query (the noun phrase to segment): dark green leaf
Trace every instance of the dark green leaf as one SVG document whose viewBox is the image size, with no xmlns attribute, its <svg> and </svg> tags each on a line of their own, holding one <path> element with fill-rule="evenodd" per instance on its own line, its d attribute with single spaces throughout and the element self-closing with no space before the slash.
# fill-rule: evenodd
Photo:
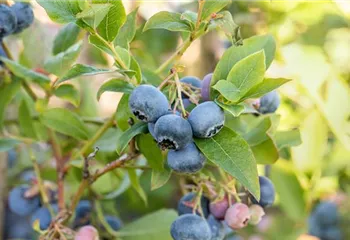
<svg viewBox="0 0 350 240">
<path fill-rule="evenodd" d="M 247 188 L 256 199 L 260 199 L 260 192 L 258 180 L 258 175 L 256 163 L 254 156 L 247 142 L 240 136 L 229 128 L 224 127 L 217 135 L 209 139 L 195 139 L 195 143 L 206 157 L 208 159 L 223 169 L 238 180 L 241 184 Z"/>
<path fill-rule="evenodd" d="M 23 135 L 30 138 L 36 139 L 37 137 L 34 126 L 34 123 L 32 119 L 32 115 L 27 101 L 24 99 L 23 99 L 20 104 L 18 112 L 18 118 L 20 129 Z"/>
<path fill-rule="evenodd" d="M 6 152 L 10 150 L 16 146 L 16 145 L 20 143 L 18 140 L 7 138 L 0 138 L 0 152 Z"/>
<path fill-rule="evenodd" d="M 127 145 L 131 140 L 134 137 L 142 133 L 146 133 L 148 132 L 148 128 L 147 123 L 142 122 L 134 124 L 131 128 L 130 128 L 123 133 L 119 140 L 118 145 L 117 143 L 117 147 L 116 151 L 120 156 L 127 146 Z"/>
<path fill-rule="evenodd" d="M 112 6 L 111 4 L 91 4 L 81 12 L 76 15 L 77 20 L 78 19 L 81 19 L 92 28 L 95 29 L 102 21 L 105 18 L 109 11 Z"/>
<path fill-rule="evenodd" d="M 49 128 L 51 128 L 56 131 L 69 136 L 79 139 L 84 140 L 88 140 L 90 136 L 89 132 L 83 122 L 78 115 L 66 109 L 60 108 L 54 108 L 45 111 L 40 118 L 41 122 Z"/>
<path fill-rule="evenodd" d="M 170 233 L 170 227 L 173 221 L 177 218 L 178 214 L 173 210 L 162 209 L 144 216 L 137 220 L 124 226 L 120 232 L 121 236 L 126 240 L 152 240 L 157 239 L 168 240 L 172 240 Z"/>
<path fill-rule="evenodd" d="M 134 11 L 129 14 L 128 15 L 126 21 L 122 27 L 121 27 L 119 32 L 115 40 L 114 39 L 114 43 L 116 46 L 120 46 L 126 49 L 129 49 L 129 44 L 134 38 L 136 31 L 136 18 L 138 9 L 135 9 Z"/>
<path fill-rule="evenodd" d="M 113 71 L 113 70 L 106 69 L 102 69 L 96 68 L 92 66 L 81 64 L 75 64 L 64 76 L 57 81 L 55 85 L 56 85 L 71 79 L 82 76 L 89 76 L 98 74 L 109 73 Z"/>
<path fill-rule="evenodd" d="M 160 171 L 162 171 L 163 167 L 163 156 L 161 151 L 157 145 L 157 144 L 153 138 L 150 134 L 142 134 L 138 136 L 137 137 L 137 145 L 140 151 L 145 157 L 146 158 L 148 163 L 151 167 L 153 169 Z"/>
<path fill-rule="evenodd" d="M 99 100 L 102 94 L 107 91 L 116 92 L 130 93 L 132 92 L 134 87 L 123 79 L 114 78 L 116 79 L 112 79 L 104 83 L 99 89 L 97 95 L 97 99 Z"/>
<path fill-rule="evenodd" d="M 221 10 L 226 6 L 231 3 L 231 0 L 222 0 L 218 1 L 205 1 L 205 3 L 202 12 L 201 19 L 204 20 L 209 20 L 211 16 L 213 13 L 217 13 Z"/>
<path fill-rule="evenodd" d="M 135 117 L 130 110 L 129 107 L 128 103 L 130 94 L 124 94 L 118 104 L 116 115 L 116 120 L 118 128 L 119 128 L 123 131 L 127 130 L 130 127 L 129 122 L 128 124 L 130 118 L 133 119 L 134 122 L 137 121 Z"/>
<path fill-rule="evenodd" d="M 59 32 L 55 38 L 53 45 L 53 50 L 52 50 L 54 55 L 58 54 L 58 53 L 66 51 L 66 50 L 77 42 L 80 33 L 80 29 L 77 25 L 73 23 L 68 23 L 65 27 L 61 28 Z"/>
<path fill-rule="evenodd" d="M 125 23 L 126 19 L 126 15 L 125 10 L 123 4 L 121 0 L 93 0 L 93 3 L 108 3 L 112 4 L 112 6 L 109 11 L 105 18 L 103 19 L 97 28 L 97 29 L 99 33 L 103 38 L 109 42 L 113 42 L 117 35 L 121 26 Z"/>
<path fill-rule="evenodd" d="M 293 130 L 287 131 L 282 131 L 276 132 L 275 136 L 274 136 L 278 149 L 281 149 L 287 147 L 294 147 L 300 145 L 302 142 L 300 134 L 300 131 L 297 129 Z"/>
<path fill-rule="evenodd" d="M 144 27 L 143 31 L 146 31 L 150 29 L 165 29 L 171 31 L 189 32 L 191 31 L 191 27 L 187 24 L 187 22 L 181 19 L 181 14 L 164 11 L 161 11 L 152 16 L 146 23 Z"/>
<path fill-rule="evenodd" d="M 147 197 L 145 192 L 140 185 L 139 180 L 139 178 L 136 173 L 137 170 L 133 169 L 128 169 L 129 179 L 130 177 L 131 186 L 134 188 L 146 205 L 147 205 Z"/>
<path fill-rule="evenodd" d="M 236 85 L 226 80 L 220 80 L 211 88 L 213 88 L 218 91 L 221 95 L 222 96 L 229 101 L 235 103 L 241 98 L 241 92 L 236 86 Z"/>
<path fill-rule="evenodd" d="M 242 101 L 243 101 L 250 98 L 257 98 L 261 97 L 277 88 L 290 81 L 292 81 L 290 79 L 278 78 L 277 79 L 267 78 L 268 79 L 264 79 L 263 82 L 262 82 L 251 89 L 249 90 L 241 100 Z"/>
<path fill-rule="evenodd" d="M 221 101 L 215 100 L 216 103 L 222 108 L 226 111 L 228 112 L 235 117 L 237 117 L 241 115 L 244 111 L 245 110 L 245 106 L 243 105 L 229 105 L 219 102 Z"/>
<path fill-rule="evenodd" d="M 17 77 L 25 79 L 29 81 L 32 81 L 38 84 L 45 89 L 48 89 L 50 86 L 50 78 L 44 75 L 31 70 L 9 59 L 0 57 L 1 61 L 3 61 L 8 69 Z"/>
<path fill-rule="evenodd" d="M 163 186 L 167 183 L 171 176 L 172 171 L 169 168 L 166 164 L 165 164 L 164 168 L 160 170 L 154 169 L 152 170 L 151 185 L 151 189 L 152 191 L 162 187 Z"/>
<path fill-rule="evenodd" d="M 18 91 L 20 90 L 20 85 L 21 87 L 20 81 L 15 77 L 13 77 L 11 83 L 3 83 L 3 84 L 0 89 L 0 129 L 2 129 L 3 125 L 3 120 L 4 122 L 6 108 L 7 106 L 15 96 Z"/>
<path fill-rule="evenodd" d="M 51 19 L 56 22 L 63 23 L 74 22 L 75 20 L 75 15 L 81 11 L 79 3 L 81 1 L 77 0 L 37 0 L 38 3 L 44 8 Z"/>
<path fill-rule="evenodd" d="M 69 48 L 65 51 L 58 54 L 50 58 L 46 61 L 44 66 L 47 71 L 54 74 L 59 77 L 63 75 L 70 69 L 72 64 L 74 63 L 78 56 L 82 47 L 82 42 L 78 42 Z"/>
<path fill-rule="evenodd" d="M 80 96 L 79 92 L 73 85 L 69 84 L 63 84 L 58 87 L 58 88 L 54 90 L 54 95 L 58 97 L 68 101 L 77 107 L 80 103 Z"/>
<path fill-rule="evenodd" d="M 272 164 L 276 162 L 279 158 L 279 153 L 277 148 L 273 140 L 268 136 L 268 138 L 262 142 L 256 145 L 252 146 L 251 147 L 252 150 L 254 154 L 257 164 Z"/>
</svg>

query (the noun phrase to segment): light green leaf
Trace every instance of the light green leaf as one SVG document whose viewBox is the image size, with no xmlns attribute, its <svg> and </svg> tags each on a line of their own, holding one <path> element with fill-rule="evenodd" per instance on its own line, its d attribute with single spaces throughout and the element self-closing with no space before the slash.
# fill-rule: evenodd
<svg viewBox="0 0 350 240">
<path fill-rule="evenodd" d="M 114 43 L 116 46 L 120 46 L 126 49 L 129 49 L 129 45 L 132 40 L 134 39 L 136 32 L 136 19 L 138 8 L 137 8 L 127 16 L 126 22 L 124 24 L 120 29 L 118 34 L 115 40 L 114 39 Z"/>
<path fill-rule="evenodd" d="M 274 79 L 270 78 L 266 78 L 262 82 L 251 89 L 249 90 L 241 100 L 242 101 L 243 101 L 250 98 L 257 98 L 261 97 L 286 83 L 287 83 L 292 80 L 288 79 L 280 78 Z"/>
<path fill-rule="evenodd" d="M 16 76 L 20 78 L 22 78 L 29 81 L 34 81 L 32 82 L 36 83 L 42 87 L 42 88 L 47 89 L 50 87 L 50 78 L 44 75 L 31 70 L 13 61 L 6 58 L 0 57 L 0 60 L 3 61 L 7 68 Z"/>
<path fill-rule="evenodd" d="M 232 37 L 236 38 L 237 32 L 238 34 L 239 27 L 233 20 L 231 13 L 228 11 L 223 11 L 225 12 L 221 12 L 218 14 L 223 16 L 215 19 L 210 22 L 210 24 L 209 28 L 215 28 L 221 30 L 232 40 Z"/>
<path fill-rule="evenodd" d="M 274 136 L 277 146 L 279 150 L 286 147 L 294 147 L 298 146 L 303 143 L 302 142 L 300 132 L 298 129 L 294 129 L 296 130 L 284 131 L 278 131 Z"/>
<path fill-rule="evenodd" d="M 60 108 L 52 108 L 54 109 L 49 109 L 42 113 L 40 117 L 40 121 L 46 126 L 61 133 L 72 137 L 77 139 L 84 140 L 88 140 L 90 136 L 89 132 L 83 122 L 78 115 L 66 109 Z"/>
<path fill-rule="evenodd" d="M 218 91 L 221 95 L 222 96 L 229 101 L 235 103 L 241 98 L 241 92 L 236 86 L 236 85 L 228 81 L 224 80 L 220 80 L 211 88 L 213 88 Z"/>
<path fill-rule="evenodd" d="M 79 92 L 73 85 L 69 84 L 63 84 L 54 90 L 54 95 L 58 97 L 68 101 L 77 107 L 80 103 L 80 96 Z"/>
<path fill-rule="evenodd" d="M 217 13 L 229 4 L 231 3 L 231 0 L 221 0 L 219 1 L 205 1 L 205 3 L 202 12 L 201 19 L 204 20 L 209 20 L 209 19 L 213 13 Z"/>
<path fill-rule="evenodd" d="M 272 164 L 276 162 L 279 158 L 279 153 L 277 148 L 274 142 L 271 138 L 272 137 L 268 136 L 267 139 L 260 143 L 251 147 L 252 150 L 254 154 L 257 164 Z"/>
<path fill-rule="evenodd" d="M 159 86 L 163 80 L 156 74 L 152 71 L 148 69 L 144 68 L 142 70 L 143 80 L 147 83 L 152 84 L 154 86 Z"/>
<path fill-rule="evenodd" d="M 187 21 L 189 25 L 190 25 L 192 30 L 196 29 L 195 28 L 195 27 L 197 20 L 197 13 L 190 11 L 185 11 L 185 12 L 181 14 L 181 20 L 183 20 Z"/>
<path fill-rule="evenodd" d="M 18 118 L 20 129 L 23 135 L 23 136 L 31 138 L 36 139 L 37 137 L 35 130 L 34 125 L 32 118 L 32 116 L 28 103 L 25 99 L 22 99 L 22 100 L 19 107 L 18 114 Z"/>
<path fill-rule="evenodd" d="M 75 15 L 81 11 L 80 6 L 79 4 L 80 0 L 37 0 L 37 1 L 46 11 L 50 18 L 54 21 L 59 23 L 63 23 L 74 22 L 76 18 L 75 19 Z"/>
<path fill-rule="evenodd" d="M 136 57 L 130 56 L 130 69 L 136 72 L 135 73 L 134 75 L 136 79 L 138 84 L 140 84 L 142 81 L 142 76 L 141 69 L 139 64 L 135 58 Z"/>
<path fill-rule="evenodd" d="M 143 201 L 144 201 L 145 205 L 147 205 L 147 196 L 145 192 L 140 185 L 139 181 L 139 177 L 137 176 L 136 171 L 135 169 L 128 169 L 129 178 L 130 178 L 131 185 L 136 191 L 140 196 Z"/>
<path fill-rule="evenodd" d="M 141 218 L 133 222 L 126 225 L 119 231 L 124 240 L 152 240 L 157 239 L 168 240 L 172 240 L 170 233 L 170 227 L 173 221 L 177 218 L 178 214 L 173 210 L 162 209 L 144 216 Z"/>
<path fill-rule="evenodd" d="M 18 140 L 7 138 L 0 138 L 0 152 L 6 152 L 10 150 L 20 143 Z"/>
<path fill-rule="evenodd" d="M 93 3 L 107 3 L 112 4 L 112 6 L 109 11 L 107 15 L 105 17 L 101 22 L 97 28 L 98 32 L 103 38 L 109 42 L 113 42 L 117 35 L 121 26 L 125 23 L 126 19 L 126 15 L 125 10 L 123 4 L 121 0 L 93 0 Z"/>
<path fill-rule="evenodd" d="M 123 94 L 122 98 L 121 99 L 118 104 L 116 115 L 116 120 L 118 128 L 119 128 L 123 131 L 125 131 L 130 127 L 129 123 L 129 119 L 132 119 L 133 122 L 137 122 L 138 121 L 135 117 L 130 110 L 128 103 L 130 95 L 128 94 Z"/>
<path fill-rule="evenodd" d="M 141 134 L 136 137 L 137 142 L 137 145 L 140 151 L 144 156 L 147 160 L 148 164 L 152 167 L 150 168 L 160 171 L 164 170 L 163 169 L 163 163 L 164 159 L 161 151 L 157 145 L 157 144 L 153 138 L 150 134 Z"/>
<path fill-rule="evenodd" d="M 236 63 L 233 67 L 229 73 L 227 77 L 227 81 L 229 81 L 234 84 L 237 88 L 239 92 L 239 97 L 243 97 L 249 90 L 263 81 L 265 73 L 265 56 L 264 51 L 259 51 L 259 52 L 252 54 Z"/>
<path fill-rule="evenodd" d="M 78 19 L 81 19 L 87 24 L 94 29 L 99 25 L 106 16 L 112 6 L 111 4 L 90 4 L 88 7 L 81 12 L 76 15 L 77 20 Z"/>
<path fill-rule="evenodd" d="M 102 94 L 107 91 L 116 92 L 130 93 L 133 91 L 134 87 L 123 79 L 114 78 L 116 79 L 112 79 L 104 83 L 99 89 L 97 95 L 97 99 L 99 100 Z"/>
<path fill-rule="evenodd" d="M 245 110 L 245 106 L 240 104 L 238 105 L 229 105 L 219 102 L 221 101 L 215 100 L 216 103 L 222 108 L 229 113 L 235 117 L 237 117 L 241 115 L 244 111 Z"/>
<path fill-rule="evenodd" d="M 128 69 L 130 66 L 131 57 L 128 51 L 128 50 L 125 49 L 119 46 L 118 45 L 115 49 L 118 54 L 123 62 L 127 67 Z"/>
<path fill-rule="evenodd" d="M 143 31 L 146 31 L 150 29 L 165 29 L 171 31 L 189 32 L 191 31 L 191 27 L 187 24 L 187 22 L 181 19 L 181 14 L 164 11 L 161 11 L 152 16 L 146 23 L 144 27 Z"/>
<path fill-rule="evenodd" d="M 147 123 L 141 122 L 134 124 L 133 126 L 124 132 L 121 136 L 117 145 L 117 149 L 116 150 L 120 156 L 127 146 L 127 145 L 131 140 L 134 137 L 142 133 L 146 133 L 148 132 L 148 128 Z"/>
<path fill-rule="evenodd" d="M 172 171 L 169 168 L 166 164 L 165 164 L 163 169 L 159 170 L 155 169 L 152 170 L 151 185 L 151 189 L 152 191 L 162 187 L 163 186 L 167 183 L 171 176 Z"/>
<path fill-rule="evenodd" d="M 19 80 L 15 77 L 13 77 L 11 83 L 3 83 L 0 89 L 0 130 L 1 130 L 3 126 L 3 122 L 5 117 L 7 105 L 10 103 L 20 89 L 21 85 Z"/>
<path fill-rule="evenodd" d="M 79 27 L 75 24 L 74 23 L 70 23 L 60 29 L 59 33 L 56 36 L 53 45 L 53 50 L 52 48 L 53 55 L 55 55 L 61 52 L 63 52 L 73 45 L 78 41 L 79 35 L 81 31 Z"/>
<path fill-rule="evenodd" d="M 59 77 L 64 75 L 71 67 L 72 64 L 74 63 L 78 56 L 82 47 L 82 42 L 80 41 L 69 48 L 65 51 L 53 56 L 46 61 L 44 65 L 45 69 L 49 72 L 54 74 Z"/>
<path fill-rule="evenodd" d="M 254 156 L 247 142 L 240 136 L 229 128 L 224 127 L 217 135 L 209 139 L 195 139 L 195 143 L 201 151 L 209 160 L 217 165 L 234 177 L 244 186 L 245 186 L 256 199 L 260 199 L 260 192 L 258 180 L 258 175 L 256 163 Z"/>
<path fill-rule="evenodd" d="M 109 73 L 114 71 L 112 70 L 106 69 L 102 69 L 96 68 L 92 66 L 81 64 L 75 64 L 66 74 L 55 83 L 55 85 L 57 85 L 68 80 L 78 77 L 83 76 L 89 76 L 98 74 Z"/>
</svg>

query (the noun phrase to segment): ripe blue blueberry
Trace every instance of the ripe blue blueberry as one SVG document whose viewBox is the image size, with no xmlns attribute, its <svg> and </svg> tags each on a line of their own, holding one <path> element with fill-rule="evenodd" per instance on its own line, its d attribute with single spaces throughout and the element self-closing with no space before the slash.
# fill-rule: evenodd
<svg viewBox="0 0 350 240">
<path fill-rule="evenodd" d="M 19 186 L 12 189 L 10 193 L 8 198 L 9 206 L 10 210 L 14 213 L 21 216 L 26 216 L 32 213 L 37 210 L 40 206 L 40 198 L 39 196 L 35 196 L 31 198 L 27 198 L 25 197 L 25 193 L 29 188 L 28 186 L 22 185 L 24 186 Z"/>
<path fill-rule="evenodd" d="M 213 74 L 214 73 L 211 73 L 207 75 L 203 78 L 201 92 L 201 96 L 203 101 L 210 101 L 210 87 L 211 81 Z"/>
<path fill-rule="evenodd" d="M 211 231 L 209 226 L 205 219 L 204 219 L 199 216 L 192 214 L 186 214 L 181 216 L 180 216 L 172 223 L 171 228 L 171 235 L 174 240 L 211 240 Z"/>
<path fill-rule="evenodd" d="M 318 237 L 320 238 L 322 235 L 322 228 L 319 223 L 316 215 L 312 213 L 308 219 L 308 233 L 313 236 Z"/>
<path fill-rule="evenodd" d="M 183 148 L 187 145 L 192 141 L 192 131 L 191 126 L 188 121 L 179 116 L 173 114 L 169 114 L 159 118 L 155 125 L 154 131 L 159 146 L 163 149 L 170 149 L 177 150 Z"/>
<path fill-rule="evenodd" d="M 278 91 L 273 91 L 263 96 L 260 100 L 260 106 L 258 110 L 259 112 L 263 114 L 274 113 L 278 108 L 280 104 L 280 98 L 277 92 Z"/>
<path fill-rule="evenodd" d="M 251 199 L 254 204 L 257 204 L 264 208 L 267 207 L 271 206 L 274 203 L 275 199 L 275 189 L 273 184 L 269 178 L 263 176 L 259 176 L 260 194 L 260 199 L 259 203 L 253 196 Z"/>
<path fill-rule="evenodd" d="M 153 123 L 148 123 L 148 128 L 149 132 L 152 136 L 155 140 L 156 139 L 154 130 L 155 124 Z"/>
<path fill-rule="evenodd" d="M 34 233 L 31 225 L 29 219 L 26 218 L 22 216 L 17 215 L 13 213 L 8 209 L 6 209 L 4 225 L 4 229 L 5 231 L 4 235 L 4 239 L 16 239 L 29 240 L 33 239 L 33 233 Z"/>
<path fill-rule="evenodd" d="M 90 224 L 90 220 L 92 208 L 90 201 L 86 200 L 81 200 L 78 204 L 75 211 L 75 215 L 74 224 L 73 224 L 75 228 L 78 227 L 84 226 Z"/>
<path fill-rule="evenodd" d="M 34 19 L 34 14 L 32 8 L 30 4 L 21 2 L 18 2 L 11 6 L 12 11 L 15 13 L 17 20 L 17 26 L 15 31 L 13 32 L 15 33 L 19 33 L 30 26 L 33 23 Z"/>
<path fill-rule="evenodd" d="M 31 217 L 31 224 L 33 225 L 34 222 L 38 220 L 40 224 L 39 223 L 40 230 L 45 230 L 50 226 L 52 219 L 52 217 L 49 210 L 45 207 L 42 207 L 35 211 Z M 59 212 L 58 211 L 58 205 L 56 204 L 52 204 L 51 206 L 55 213 Z"/>
<path fill-rule="evenodd" d="M 16 165 L 17 159 L 17 154 L 15 150 L 13 149 L 12 149 L 8 151 L 8 159 L 7 157 L 8 163 L 8 167 L 10 168 L 14 167 L 15 163 Z"/>
<path fill-rule="evenodd" d="M 2 46 L 2 42 L 0 38 L 0 57 L 8 58 L 8 57 Z M 4 65 L 2 61 L 0 59 L 0 66 L 3 66 Z"/>
<path fill-rule="evenodd" d="M 106 221 L 114 231 L 117 231 L 121 229 L 122 225 L 123 225 L 121 221 L 118 217 L 108 215 L 104 217 Z"/>
<path fill-rule="evenodd" d="M 207 220 L 209 226 L 211 230 L 211 240 L 223 240 L 225 237 L 225 228 L 223 224 L 212 215 L 209 215 L 208 219 Z"/>
<path fill-rule="evenodd" d="M 216 135 L 224 126 L 225 118 L 224 112 L 218 105 L 211 101 L 209 101 L 200 104 L 191 111 L 189 115 L 188 120 L 191 125 L 193 132 L 194 136 L 201 138 L 210 138 Z"/>
<path fill-rule="evenodd" d="M 342 240 L 343 238 L 341 230 L 336 226 L 331 226 L 323 230 L 323 233 L 321 239 L 328 240 Z"/>
<path fill-rule="evenodd" d="M 200 89 L 202 84 L 201 80 L 199 78 L 192 76 L 188 76 L 183 78 L 180 80 L 180 82 L 188 84 L 191 86 L 191 90 L 194 91 L 197 89 Z M 188 96 L 184 94 L 182 94 L 182 98 L 188 98 Z"/>
<path fill-rule="evenodd" d="M 154 122 L 162 116 L 167 114 L 169 109 L 168 102 L 166 97 L 163 93 L 153 86 L 149 85 L 141 85 L 134 89 L 129 99 L 129 106 L 134 115 L 140 120 L 146 122 Z"/>
<path fill-rule="evenodd" d="M 319 222 L 322 226 L 327 226 L 336 225 L 338 221 L 338 213 L 337 206 L 335 203 L 327 201 L 326 201 L 318 204 L 314 210 L 313 213 Z"/>
<path fill-rule="evenodd" d="M 194 173 L 200 170 L 204 167 L 205 162 L 205 158 L 201 152 L 198 149 L 194 143 L 190 143 L 185 147 L 181 149 L 174 151 L 176 150 L 169 150 L 167 158 L 167 162 L 169 167 L 173 170 L 180 173 Z"/>
<path fill-rule="evenodd" d="M 180 199 L 177 208 L 179 216 L 180 215 L 188 214 L 192 214 L 193 212 L 193 206 L 194 202 L 193 202 L 196 196 L 196 194 L 192 192 L 185 195 Z M 200 202 L 204 217 L 207 218 L 209 214 L 209 199 L 204 196 L 202 196 Z M 200 215 L 199 211 L 197 209 L 196 214 L 199 215 Z"/>
<path fill-rule="evenodd" d="M 0 39 L 7 36 L 11 34 L 15 31 L 17 25 L 17 21 L 16 16 L 12 10 L 11 9 L 11 8 L 4 4 L 0 4 Z"/>
</svg>

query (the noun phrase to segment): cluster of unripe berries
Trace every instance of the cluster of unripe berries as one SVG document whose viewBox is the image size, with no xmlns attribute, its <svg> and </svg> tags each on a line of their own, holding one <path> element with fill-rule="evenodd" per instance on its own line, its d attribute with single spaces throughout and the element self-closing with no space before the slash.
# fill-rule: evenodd
<svg viewBox="0 0 350 240">
<path fill-rule="evenodd" d="M 194 209 L 196 197 L 196 193 L 190 193 L 182 197 L 178 205 L 178 212 L 179 216 L 173 223 L 171 227 L 171 235 L 174 240 L 181 240 L 185 239 L 198 240 L 223 240 L 226 234 L 225 225 L 234 230 L 237 230 L 246 227 L 249 223 L 253 225 L 258 224 L 265 213 L 263 209 L 270 206 L 274 203 L 275 195 L 275 190 L 272 182 L 266 177 L 260 176 L 259 179 L 261 195 L 260 201 L 257 201 L 252 195 L 247 201 L 249 205 L 236 201 L 236 198 L 232 198 L 227 195 L 216 197 L 211 201 L 203 195 L 201 197 L 198 209 Z"/>
<path fill-rule="evenodd" d="M 320 202 L 314 209 L 309 218 L 308 223 L 309 234 L 316 237 L 320 238 L 322 240 L 343 240 L 342 233 L 339 226 L 339 216 L 337 206 L 335 203 L 327 201 L 323 202 Z"/>
</svg>

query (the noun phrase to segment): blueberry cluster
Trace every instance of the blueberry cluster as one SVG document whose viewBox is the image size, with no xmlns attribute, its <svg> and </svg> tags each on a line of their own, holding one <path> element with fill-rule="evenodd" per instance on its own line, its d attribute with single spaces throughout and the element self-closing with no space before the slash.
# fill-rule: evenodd
<svg viewBox="0 0 350 240">
<path fill-rule="evenodd" d="M 260 222 L 265 213 L 263 209 L 270 206 L 273 204 L 275 197 L 275 190 L 271 181 L 267 177 L 260 176 L 259 180 L 261 192 L 260 191 L 261 197 L 260 201 L 256 201 L 252 196 L 250 199 L 253 204 L 248 205 L 240 202 L 235 198 L 228 197 L 228 194 L 214 197 L 211 202 L 207 197 L 203 196 L 199 200 L 199 207 L 194 209 L 197 195 L 194 193 L 189 193 L 182 197 L 179 202 L 177 208 L 179 216 L 173 223 L 171 227 L 171 235 L 174 240 L 181 240 L 185 239 L 198 240 L 223 240 L 226 234 L 225 225 L 234 231 L 246 227 L 248 223 L 255 225 Z"/>
<path fill-rule="evenodd" d="M 205 163 L 205 158 L 193 142 L 193 136 L 199 138 L 210 138 L 214 136 L 223 128 L 225 119 L 224 111 L 214 102 L 211 101 L 203 102 L 194 107 L 186 119 L 176 112 L 174 114 L 169 108 L 169 104 L 166 96 L 158 89 L 150 85 L 139 85 L 132 93 L 129 99 L 129 106 L 133 114 L 140 120 L 148 123 L 149 131 L 156 141 L 162 150 L 168 149 L 167 163 L 170 168 L 177 172 L 184 173 L 194 173 L 202 169 Z M 192 77 L 186 77 L 180 80 L 185 88 L 194 91 L 203 88 L 202 83 L 198 78 Z M 190 104 L 187 94 L 182 94 L 182 100 L 186 103 L 185 107 Z M 209 84 L 205 85 L 208 89 Z"/>
<path fill-rule="evenodd" d="M 309 234 L 317 237 L 323 240 L 342 240 L 342 233 L 338 225 L 339 221 L 339 217 L 336 203 L 326 201 L 318 204 L 315 208 L 311 214 L 309 218 L 308 223 Z"/>
</svg>

